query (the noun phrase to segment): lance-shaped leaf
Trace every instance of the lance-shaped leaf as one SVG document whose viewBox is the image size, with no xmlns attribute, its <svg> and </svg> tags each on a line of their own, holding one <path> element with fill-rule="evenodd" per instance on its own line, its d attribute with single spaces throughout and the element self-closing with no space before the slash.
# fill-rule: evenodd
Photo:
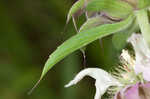
<svg viewBox="0 0 150 99">
<path fill-rule="evenodd" d="M 76 50 L 80 49 L 81 47 L 85 46 L 90 43 L 98 39 L 109 35 L 116 32 L 123 30 L 127 28 L 131 25 L 133 20 L 133 16 L 128 17 L 125 21 L 124 19 L 124 21 L 112 24 L 106 24 L 90 29 L 77 34 L 66 41 L 55 50 L 50 56 L 45 65 L 43 70 L 42 74 L 41 78 L 42 77 L 47 73 L 49 69 L 53 67 L 56 63 L 63 59 L 63 58 Z"/>
<path fill-rule="evenodd" d="M 102 21 L 100 17 L 95 17 L 91 18 L 88 18 L 86 22 L 80 27 L 79 32 L 81 32 L 85 30 L 89 29 L 93 27 L 97 27 L 96 26 L 101 24 L 102 22 L 100 21 Z M 84 55 L 85 53 L 86 47 L 83 47 L 80 49 L 84 56 L 86 55 Z"/>
<path fill-rule="evenodd" d="M 136 20 L 135 20 L 133 24 L 131 25 L 132 26 L 127 29 L 118 33 L 114 34 L 112 38 L 112 42 L 114 46 L 117 50 L 122 50 L 125 46 L 127 44 L 127 40 L 131 35 L 132 33 L 136 32 L 139 28 L 139 27 Z"/>
<path fill-rule="evenodd" d="M 37 83 L 33 88 L 33 90 L 36 86 L 49 70 L 57 63 L 68 55 L 77 50 L 98 39 L 109 35 L 111 34 L 125 29 L 131 25 L 134 17 L 132 15 L 125 20 L 124 21 L 112 24 L 107 24 L 96 27 L 82 32 L 77 34 L 66 41 L 61 45 L 51 54 L 49 58 L 45 64 L 44 68 L 39 81 Z M 31 91 L 32 93 L 32 90 Z"/>
<path fill-rule="evenodd" d="M 86 8 L 88 11 L 96 11 L 100 12 L 98 11 L 103 11 L 107 13 L 109 15 L 113 17 L 121 18 L 125 18 L 127 16 L 131 13 L 133 9 L 131 5 L 126 2 L 121 1 L 117 0 L 91 0 L 93 1 L 89 2 Z"/>
<path fill-rule="evenodd" d="M 97 17 L 88 18 L 86 22 L 80 27 L 79 32 L 86 31 L 84 30 L 91 29 L 91 28 L 104 24 L 111 23 L 113 22 L 105 18 L 99 16 L 95 16 Z M 84 55 L 86 53 L 84 52 L 86 49 L 86 47 L 82 47 L 81 50 L 81 51 Z"/>
</svg>

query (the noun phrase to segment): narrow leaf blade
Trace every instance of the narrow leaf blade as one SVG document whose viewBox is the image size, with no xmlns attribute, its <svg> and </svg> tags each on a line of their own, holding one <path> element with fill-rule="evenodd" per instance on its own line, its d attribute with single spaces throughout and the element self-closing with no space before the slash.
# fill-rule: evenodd
<svg viewBox="0 0 150 99">
<path fill-rule="evenodd" d="M 133 18 L 133 16 L 128 17 L 125 21 L 124 19 L 124 21 L 112 24 L 107 24 L 99 26 L 77 34 L 66 41 L 55 50 L 50 56 L 45 65 L 42 73 L 41 78 L 42 79 L 47 72 L 57 63 L 68 55 L 77 50 L 98 39 L 106 36 L 111 34 L 125 29 L 129 26 L 131 25 Z"/>
</svg>

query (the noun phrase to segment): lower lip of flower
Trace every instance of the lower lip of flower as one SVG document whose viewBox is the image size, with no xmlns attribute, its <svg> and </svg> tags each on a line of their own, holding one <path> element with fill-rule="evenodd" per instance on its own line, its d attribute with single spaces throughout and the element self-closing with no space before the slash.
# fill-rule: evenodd
<svg viewBox="0 0 150 99">
<path fill-rule="evenodd" d="M 146 83 L 145 84 L 143 83 L 137 83 L 134 85 L 129 86 L 123 89 L 116 94 L 114 99 L 149 99 L 150 95 L 150 82 Z"/>
</svg>

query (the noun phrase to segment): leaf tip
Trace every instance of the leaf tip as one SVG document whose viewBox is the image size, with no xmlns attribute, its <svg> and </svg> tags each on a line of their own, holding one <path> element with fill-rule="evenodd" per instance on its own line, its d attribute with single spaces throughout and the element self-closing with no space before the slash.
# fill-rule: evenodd
<svg viewBox="0 0 150 99">
<path fill-rule="evenodd" d="M 40 78 L 30 91 L 26 94 L 31 95 L 32 93 L 39 84 L 42 79 L 42 75 Z"/>
</svg>

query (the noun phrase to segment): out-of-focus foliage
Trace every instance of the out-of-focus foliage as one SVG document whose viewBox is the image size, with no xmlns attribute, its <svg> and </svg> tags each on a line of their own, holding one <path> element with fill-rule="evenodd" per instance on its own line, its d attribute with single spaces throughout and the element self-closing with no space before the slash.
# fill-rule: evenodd
<svg viewBox="0 0 150 99">
<path fill-rule="evenodd" d="M 49 55 L 51 53 L 66 39 L 73 35 L 75 32 L 71 21 L 68 25 L 67 29 L 63 34 L 62 32 L 65 25 L 67 13 L 70 7 L 74 1 L 68 0 L 14 0 L 12 1 L 8 0 L 0 1 L 0 47 L 0 68 L 1 66 L 0 73 L 0 99 L 60 99 L 58 98 L 65 99 L 83 99 L 81 98 L 91 99 L 92 95 L 95 91 L 91 85 L 93 80 L 89 79 L 85 79 L 86 81 L 81 82 L 76 88 L 66 89 L 63 86 L 81 69 L 83 69 L 83 59 L 82 55 L 80 51 L 74 53 L 70 55 L 66 58 L 53 69 L 47 76 L 41 83 L 35 91 L 31 95 L 27 95 L 27 93 L 33 86 L 40 76 L 43 66 Z M 117 60 L 117 55 L 118 51 L 116 51 L 112 43 L 111 36 L 110 37 L 104 38 L 101 43 L 98 41 L 96 41 L 87 47 L 86 56 L 86 62 L 87 66 L 91 67 L 95 66 L 99 66 L 105 69 L 107 69 L 116 64 Z M 83 24 L 80 20 L 78 25 Z"/>
</svg>

